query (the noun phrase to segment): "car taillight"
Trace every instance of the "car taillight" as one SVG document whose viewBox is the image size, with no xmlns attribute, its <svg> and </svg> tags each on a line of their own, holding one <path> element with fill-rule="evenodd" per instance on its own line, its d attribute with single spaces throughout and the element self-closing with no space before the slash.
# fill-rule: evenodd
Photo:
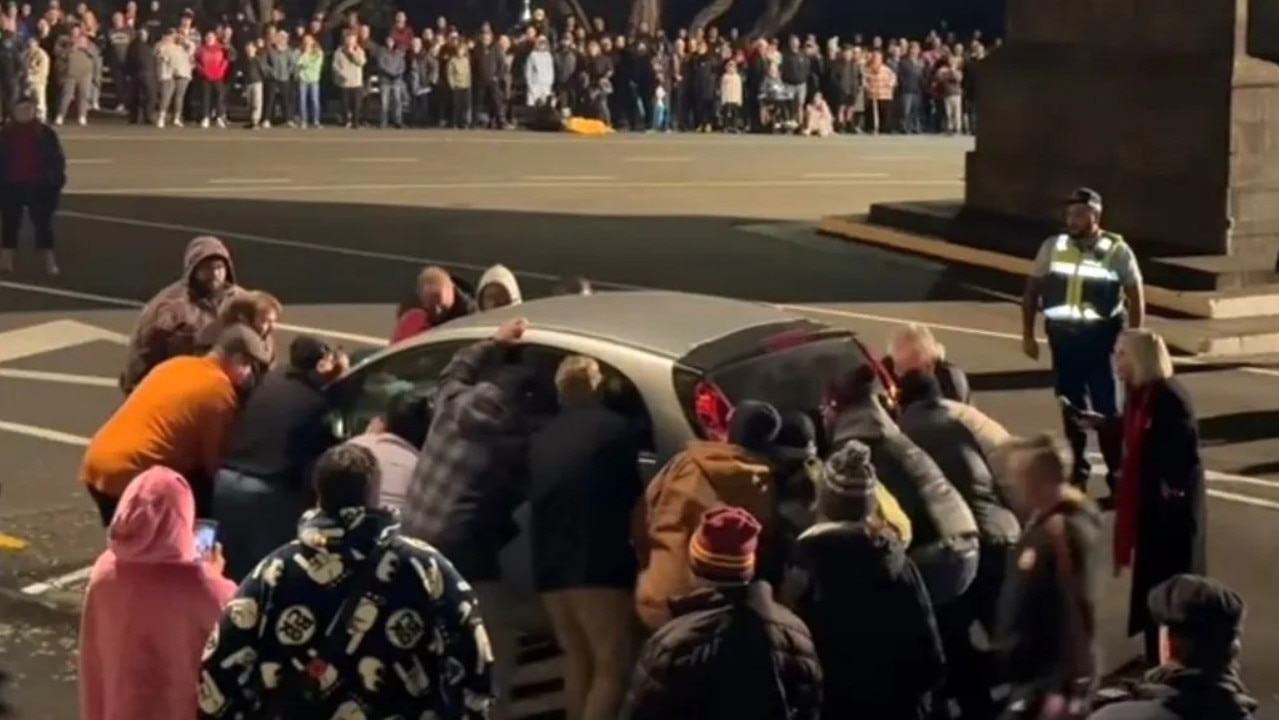
<svg viewBox="0 0 1279 720">
<path fill-rule="evenodd" d="M 709 381 L 701 381 L 694 387 L 694 414 L 706 438 L 712 440 L 718 441 L 726 439 L 728 432 L 728 419 L 732 409 L 731 404 L 719 388 Z"/>
</svg>

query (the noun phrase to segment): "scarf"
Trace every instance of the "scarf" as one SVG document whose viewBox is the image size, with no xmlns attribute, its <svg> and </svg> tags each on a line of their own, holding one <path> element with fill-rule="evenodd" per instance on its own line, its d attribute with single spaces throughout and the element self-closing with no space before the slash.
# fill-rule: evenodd
<svg viewBox="0 0 1279 720">
<path fill-rule="evenodd" d="M 1145 436 L 1151 420 L 1151 404 L 1153 386 L 1148 385 L 1138 388 L 1130 388 L 1123 418 L 1123 457 L 1117 493 L 1115 528 L 1113 544 L 1115 572 L 1131 566 L 1135 548 L 1141 495 L 1140 491 L 1142 464 Z"/>
</svg>

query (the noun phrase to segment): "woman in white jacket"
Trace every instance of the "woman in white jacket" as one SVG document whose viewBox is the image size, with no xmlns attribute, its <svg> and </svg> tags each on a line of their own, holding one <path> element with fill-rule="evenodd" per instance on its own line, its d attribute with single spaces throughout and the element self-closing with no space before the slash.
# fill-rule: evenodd
<svg viewBox="0 0 1279 720">
<path fill-rule="evenodd" d="M 24 64 L 26 85 L 36 107 L 37 117 L 42 122 L 47 119 L 47 94 L 50 70 L 50 59 L 48 54 L 39 44 L 38 38 L 34 37 L 29 38 L 24 58 Z"/>
</svg>

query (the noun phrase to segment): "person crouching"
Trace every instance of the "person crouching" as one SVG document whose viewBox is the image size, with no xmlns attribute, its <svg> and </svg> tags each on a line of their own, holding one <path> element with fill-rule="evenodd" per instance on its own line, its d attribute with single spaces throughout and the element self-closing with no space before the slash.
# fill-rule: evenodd
<svg viewBox="0 0 1279 720">
<path fill-rule="evenodd" d="M 701 586 L 691 594 L 671 601 L 673 618 L 648 640 L 641 654 L 620 720 L 817 720 L 822 702 L 822 671 L 807 628 L 799 618 L 773 600 L 773 591 L 767 582 L 754 580 L 755 558 L 761 525 L 747 510 L 722 505 L 706 512 L 689 544 L 690 569 Z"/>
</svg>

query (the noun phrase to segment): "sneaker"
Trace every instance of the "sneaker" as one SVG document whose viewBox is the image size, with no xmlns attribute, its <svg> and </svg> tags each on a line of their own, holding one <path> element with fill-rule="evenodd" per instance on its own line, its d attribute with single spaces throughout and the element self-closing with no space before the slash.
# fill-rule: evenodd
<svg viewBox="0 0 1279 720">
<path fill-rule="evenodd" d="M 180 116 L 175 116 L 172 122 L 172 127 L 183 127 L 183 123 Z"/>
<path fill-rule="evenodd" d="M 54 252 L 50 250 L 43 253 L 46 273 L 51 276 L 59 276 L 61 272 Z"/>
<path fill-rule="evenodd" d="M 15 270 L 15 252 L 11 249 L 0 250 L 0 273 L 13 273 Z"/>
<path fill-rule="evenodd" d="M 264 129 L 268 129 L 271 128 L 271 122 L 268 120 L 263 120 L 260 125 L 260 127 Z"/>
<path fill-rule="evenodd" d="M 206 117 L 201 120 L 200 125 L 201 129 L 207 129 L 210 125 L 210 120 Z"/>
<path fill-rule="evenodd" d="M 166 125 L 165 118 L 162 116 L 155 121 L 155 126 L 160 129 L 164 129 Z"/>
<path fill-rule="evenodd" d="M 220 128 L 227 128 L 227 123 L 225 118 L 219 117 L 216 122 L 217 126 Z"/>
<path fill-rule="evenodd" d="M 87 124 L 87 117 L 81 116 L 83 117 L 78 118 L 78 121 L 77 121 L 80 126 L 86 126 Z"/>
<path fill-rule="evenodd" d="M 61 115 L 54 118 L 54 126 L 62 126 L 64 123 L 64 119 Z"/>
</svg>

